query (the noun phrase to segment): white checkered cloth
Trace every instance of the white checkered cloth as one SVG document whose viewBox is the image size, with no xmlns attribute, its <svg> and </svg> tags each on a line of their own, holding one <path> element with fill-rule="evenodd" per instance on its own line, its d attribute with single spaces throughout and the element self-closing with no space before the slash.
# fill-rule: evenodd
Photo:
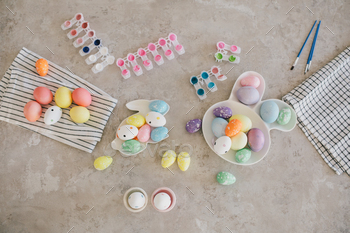
<svg viewBox="0 0 350 233">
<path fill-rule="evenodd" d="M 350 47 L 348 47 L 328 64 L 312 75 L 301 84 L 289 93 L 283 97 L 283 100 L 294 108 L 298 118 L 298 125 L 328 165 L 339 175 L 345 171 L 350 176 Z"/>
</svg>

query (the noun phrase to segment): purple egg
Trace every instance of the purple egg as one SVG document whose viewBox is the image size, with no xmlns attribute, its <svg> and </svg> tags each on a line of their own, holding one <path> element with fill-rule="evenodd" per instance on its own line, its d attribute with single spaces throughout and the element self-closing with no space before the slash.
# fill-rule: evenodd
<svg viewBox="0 0 350 233">
<path fill-rule="evenodd" d="M 238 100 L 244 104 L 249 105 L 254 104 L 258 102 L 260 97 L 258 90 L 251 86 L 244 86 L 240 88 L 239 88 L 237 92 L 237 96 Z"/>
<path fill-rule="evenodd" d="M 264 144 L 265 140 L 263 132 L 260 129 L 256 128 L 252 128 L 252 129 L 248 131 L 247 135 L 248 139 L 248 145 L 252 151 L 257 152 L 261 150 L 264 146 Z"/>
<path fill-rule="evenodd" d="M 223 118 L 226 119 L 230 118 L 232 115 L 232 110 L 229 108 L 225 106 L 220 106 L 222 107 L 218 107 L 213 110 L 213 114 L 217 117 Z"/>
<path fill-rule="evenodd" d="M 195 119 L 188 121 L 186 124 L 186 130 L 190 133 L 194 133 L 200 130 L 202 125 L 202 120 L 200 119 Z"/>
</svg>

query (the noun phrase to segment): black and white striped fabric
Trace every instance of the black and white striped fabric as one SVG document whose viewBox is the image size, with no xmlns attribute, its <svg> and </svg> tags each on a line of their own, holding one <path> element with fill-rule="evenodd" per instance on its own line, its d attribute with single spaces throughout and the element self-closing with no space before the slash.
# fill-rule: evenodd
<svg viewBox="0 0 350 233">
<path fill-rule="evenodd" d="M 294 108 L 298 118 L 298 124 L 308 138 L 328 165 L 339 175 L 345 171 L 350 176 L 350 48 L 348 47 L 334 59 L 325 66 L 311 76 L 300 85 L 283 97 L 283 100 Z"/>
<path fill-rule="evenodd" d="M 41 77 L 36 74 L 35 61 L 42 57 L 25 48 L 23 48 L 17 56 L 3 77 L 0 82 L 0 120 L 8 122 L 36 132 L 66 144 L 91 153 L 102 136 L 104 128 L 109 118 L 111 113 L 116 105 L 117 101 L 106 93 L 84 80 L 64 69 L 49 61 L 49 72 L 45 77 Z M 70 108 L 76 105 L 74 104 L 69 108 L 63 109 L 63 113 L 59 122 L 49 126 L 45 124 L 42 117 L 34 123 L 27 121 L 23 114 L 23 109 L 26 103 L 34 99 L 33 94 L 34 89 L 39 86 L 44 86 L 49 88 L 53 94 L 59 87 L 64 86 L 68 88 L 72 91 L 76 88 L 82 87 L 88 90 L 92 95 L 92 104 L 87 107 L 90 112 L 90 120 L 83 124 L 76 124 L 70 119 L 69 112 Z M 43 111 L 43 115 L 48 107 L 55 105 L 53 102 L 48 105 L 42 105 Z"/>
</svg>

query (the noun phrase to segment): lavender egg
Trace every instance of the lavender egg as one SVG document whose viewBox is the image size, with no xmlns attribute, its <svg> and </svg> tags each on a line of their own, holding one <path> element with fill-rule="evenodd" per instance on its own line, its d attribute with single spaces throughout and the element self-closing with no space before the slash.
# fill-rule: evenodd
<svg viewBox="0 0 350 233">
<path fill-rule="evenodd" d="M 213 110 L 213 114 L 217 117 L 223 118 L 226 119 L 230 118 L 232 115 L 232 110 L 229 108 L 225 106 L 220 106 L 222 107 L 218 107 Z"/>
<path fill-rule="evenodd" d="M 186 124 L 186 130 L 190 133 L 194 133 L 200 130 L 202 126 L 202 120 L 200 119 L 195 119 L 188 121 Z"/>
<path fill-rule="evenodd" d="M 244 104 L 249 105 L 254 104 L 258 102 L 260 97 L 258 90 L 251 86 L 244 86 L 240 88 L 239 88 L 236 94 L 237 94 L 237 96 L 238 100 Z"/>
<path fill-rule="evenodd" d="M 257 152 L 261 150 L 264 146 L 265 140 L 263 132 L 260 129 L 256 128 L 252 128 L 248 133 L 247 135 L 248 139 L 248 145 L 252 151 Z"/>
</svg>

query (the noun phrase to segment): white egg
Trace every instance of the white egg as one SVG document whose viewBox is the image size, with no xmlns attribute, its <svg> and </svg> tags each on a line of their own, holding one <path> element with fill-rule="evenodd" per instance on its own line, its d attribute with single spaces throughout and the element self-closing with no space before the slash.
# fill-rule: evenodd
<svg viewBox="0 0 350 233">
<path fill-rule="evenodd" d="M 139 192 L 135 192 L 131 194 L 128 198 L 128 204 L 129 204 L 131 208 L 135 209 L 139 209 L 143 207 L 146 201 L 145 198 L 146 197 L 142 194 L 144 193 Z"/>
<path fill-rule="evenodd" d="M 214 150 L 219 154 L 225 154 L 230 150 L 231 146 L 231 141 L 230 137 L 226 136 L 222 136 L 215 141 L 214 146 Z"/>
<path fill-rule="evenodd" d="M 149 112 L 146 116 L 146 123 L 150 125 L 152 127 L 161 127 L 165 125 L 166 124 L 166 120 L 164 116 L 160 113 L 156 112 Z"/>
<path fill-rule="evenodd" d="M 167 193 L 161 192 L 154 197 L 154 204 L 156 208 L 160 210 L 164 210 L 168 209 L 171 204 L 171 200 L 170 196 Z"/>
<path fill-rule="evenodd" d="M 124 125 L 120 127 L 119 128 L 117 131 L 117 135 L 119 139 L 124 140 L 128 140 L 132 139 L 136 137 L 138 133 L 138 128 L 132 125 Z"/>
<path fill-rule="evenodd" d="M 56 106 L 50 106 L 46 111 L 44 117 L 44 121 L 46 125 L 51 125 L 59 121 L 62 115 L 62 109 L 60 107 Z"/>
</svg>

